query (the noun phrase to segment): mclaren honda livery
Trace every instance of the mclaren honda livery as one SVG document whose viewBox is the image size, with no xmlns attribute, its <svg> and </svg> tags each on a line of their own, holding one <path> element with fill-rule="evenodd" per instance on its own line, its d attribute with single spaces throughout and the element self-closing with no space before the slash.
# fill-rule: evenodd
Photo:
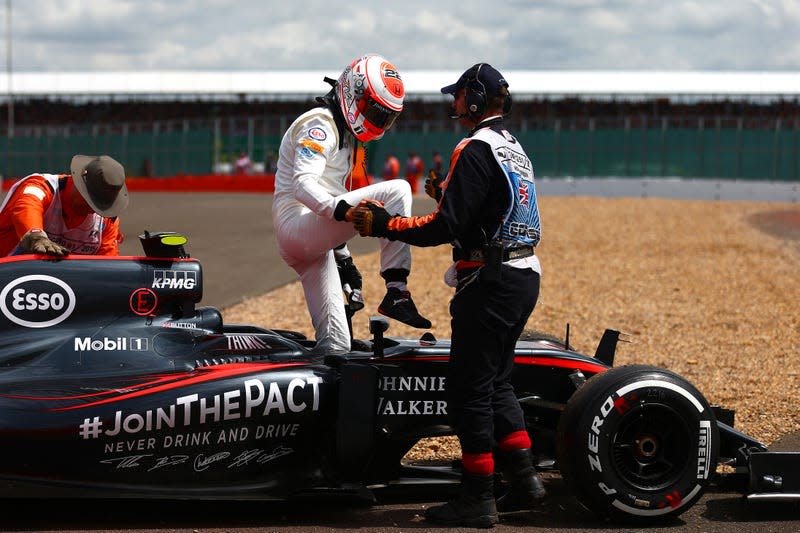
<svg viewBox="0 0 800 533">
<path fill-rule="evenodd" d="M 341 493 L 379 499 L 384 488 L 453 487 L 459 480 L 459 465 L 409 462 L 405 455 L 420 439 L 451 435 L 445 392 L 449 342 L 427 333 L 417 340 L 385 336 L 387 322 L 377 318 L 370 323 L 371 338 L 353 343 L 358 349 L 342 356 L 312 353 L 313 342 L 298 333 L 224 322 L 218 309 L 200 305 L 204 278 L 200 263 L 186 254 L 181 235 L 144 232 L 142 257 L 71 256 L 58 260 L 29 255 L 0 259 L 0 489 L 4 498 L 56 497 L 243 499 L 284 499 Z M 677 515 L 698 501 L 704 489 L 724 475 L 751 498 L 788 499 L 800 491 L 795 454 L 770 453 L 763 444 L 733 429 L 733 412 L 709 405 L 700 392 L 686 380 L 665 369 L 639 365 L 612 367 L 619 332 L 606 330 L 594 355 L 579 354 L 558 338 L 529 331 L 517 346 L 513 380 L 535 447 L 538 469 L 558 471 L 579 501 L 599 515 L 651 519 Z M 498 474 L 497 491 L 504 491 L 504 480 Z"/>
</svg>

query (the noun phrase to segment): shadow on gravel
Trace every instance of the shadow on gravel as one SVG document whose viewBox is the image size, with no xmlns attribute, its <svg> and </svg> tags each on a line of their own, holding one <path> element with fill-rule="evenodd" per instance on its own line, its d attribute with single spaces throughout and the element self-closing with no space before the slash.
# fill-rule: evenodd
<svg viewBox="0 0 800 533">
<path fill-rule="evenodd" d="M 762 231 L 779 238 L 790 240 L 800 241 L 800 208 L 796 209 L 779 210 L 756 213 L 750 216 L 748 221 Z"/>
</svg>

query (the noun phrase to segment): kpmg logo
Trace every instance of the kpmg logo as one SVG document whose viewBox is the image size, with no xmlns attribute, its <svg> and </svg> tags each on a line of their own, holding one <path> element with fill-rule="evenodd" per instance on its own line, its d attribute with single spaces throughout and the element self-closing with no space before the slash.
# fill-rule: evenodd
<svg viewBox="0 0 800 533">
<path fill-rule="evenodd" d="M 194 289 L 197 283 L 196 272 L 180 270 L 176 271 L 168 270 L 155 270 L 153 279 L 152 288 L 157 289 L 185 289 L 189 290 Z"/>
<path fill-rule="evenodd" d="M 76 299 L 74 292 L 68 284 L 57 278 L 46 275 L 34 274 L 17 278 L 6 285 L 0 292 L 0 309 L 5 317 L 16 324 L 30 328 L 46 328 L 60 323 L 68 318 L 75 309 Z"/>
</svg>

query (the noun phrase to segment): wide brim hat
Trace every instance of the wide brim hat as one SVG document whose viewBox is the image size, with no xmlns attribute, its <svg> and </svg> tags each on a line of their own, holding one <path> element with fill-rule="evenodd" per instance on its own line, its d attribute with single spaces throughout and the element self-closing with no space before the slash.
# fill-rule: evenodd
<svg viewBox="0 0 800 533">
<path fill-rule="evenodd" d="M 97 213 L 105 217 L 116 217 L 128 206 L 129 200 L 128 192 L 125 182 L 125 172 L 123 166 L 111 157 L 105 155 L 97 156 L 75 155 L 72 159 L 70 168 L 74 185 L 90 207 Z"/>
</svg>

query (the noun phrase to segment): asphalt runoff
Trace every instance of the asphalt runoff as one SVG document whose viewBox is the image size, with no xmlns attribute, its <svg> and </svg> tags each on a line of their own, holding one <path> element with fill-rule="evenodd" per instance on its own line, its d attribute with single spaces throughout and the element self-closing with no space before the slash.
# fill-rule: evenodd
<svg viewBox="0 0 800 533">
<path fill-rule="evenodd" d="M 202 263 L 204 278 L 204 293 L 201 303 L 222 309 L 236 304 L 247 298 L 258 296 L 299 279 L 295 272 L 284 263 L 277 251 L 271 217 L 272 194 L 236 193 L 225 194 L 217 193 L 132 192 L 129 207 L 120 217 L 125 239 L 120 247 L 120 255 L 141 256 L 143 251 L 138 237 L 145 231 L 173 231 L 183 233 L 188 239 L 187 252 Z M 378 240 L 357 237 L 348 242 L 353 254 L 362 254 L 378 250 Z M 414 214 L 425 214 L 435 209 L 435 202 L 423 195 L 414 198 Z"/>
<path fill-rule="evenodd" d="M 284 264 L 277 251 L 271 217 L 272 194 L 259 193 L 167 192 L 148 192 L 132 191 L 130 205 L 121 216 L 121 225 L 125 238 L 120 250 L 122 255 L 139 256 L 143 254 L 138 236 L 145 231 L 178 231 L 188 236 L 187 251 L 202 263 L 204 275 L 204 295 L 202 303 L 223 309 L 248 298 L 258 296 L 298 279 L 294 271 Z M 536 187 L 546 196 L 569 196 L 576 195 L 687 198 L 702 200 L 736 200 L 800 202 L 800 184 L 683 180 L 621 180 L 609 179 L 541 180 Z M 766 213 L 751 222 L 762 230 L 796 242 L 800 237 L 800 222 L 797 211 Z M 378 250 L 378 242 L 374 239 L 355 237 L 348 243 L 353 253 L 357 255 Z M 414 196 L 413 212 L 418 215 L 430 213 L 435 207 L 435 202 L 423 194 Z"/>
<path fill-rule="evenodd" d="M 433 528 L 420 517 L 424 508 L 434 503 L 421 494 L 415 501 L 389 501 L 369 507 L 352 503 L 315 504 L 310 513 L 308 503 L 264 502 L 223 502 L 183 501 L 147 502 L 148 512 L 142 513 L 141 503 L 122 500 L 87 501 L 24 499 L 16 502 L 0 518 L 0 529 L 17 531 L 68 530 L 78 533 L 85 531 L 168 531 L 186 533 L 201 531 L 300 532 L 356 529 L 382 532 L 421 531 L 456 531 L 450 528 Z M 188 235 L 188 252 L 201 261 L 204 271 L 204 296 L 201 304 L 224 308 L 248 297 L 257 296 L 296 280 L 298 276 L 278 257 L 271 221 L 271 194 L 172 193 L 132 192 L 130 206 L 120 219 L 126 239 L 121 246 L 122 255 L 143 256 L 138 237 L 143 231 L 177 231 Z M 579 507 L 558 477 L 548 480 L 549 504 L 530 514 L 506 519 L 491 531 L 499 533 L 588 531 L 599 533 L 659 530 L 732 533 L 800 531 L 800 508 L 797 503 L 748 503 L 737 493 L 711 490 L 694 506 L 675 520 L 651 528 L 636 524 L 603 522 Z M 800 449 L 800 434 L 786 435 L 772 446 L 773 451 L 792 451 Z M 378 250 L 374 239 L 354 238 L 350 248 L 357 254 Z M 416 197 L 414 212 L 420 214 L 430 212 L 434 206 L 428 198 Z M 766 231 L 783 231 L 786 226 L 770 219 L 754 221 Z M 86 505 L 102 505 L 103 513 L 86 512 Z M 791 227 L 792 235 L 800 235 L 796 221 Z"/>
</svg>

